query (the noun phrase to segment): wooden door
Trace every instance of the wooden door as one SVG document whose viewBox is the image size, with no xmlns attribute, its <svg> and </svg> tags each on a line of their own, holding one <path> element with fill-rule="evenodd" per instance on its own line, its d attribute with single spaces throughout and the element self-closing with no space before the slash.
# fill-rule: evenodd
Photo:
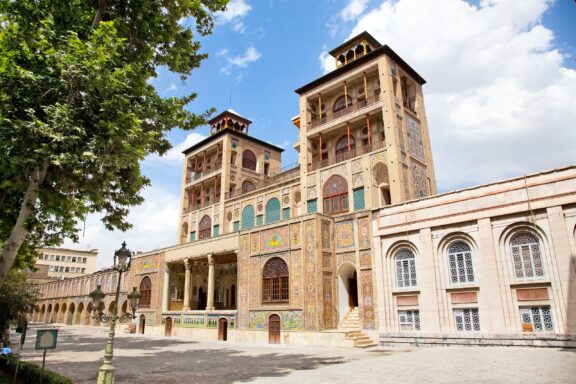
<svg viewBox="0 0 576 384">
<path fill-rule="evenodd" d="M 218 340 L 223 341 L 227 341 L 227 329 L 228 323 L 227 319 L 221 318 L 218 322 Z"/>
<path fill-rule="evenodd" d="M 171 317 L 167 317 L 165 321 L 165 336 L 169 337 L 171 336 L 172 326 L 173 321 Z"/>
<path fill-rule="evenodd" d="M 281 329 L 280 321 L 280 317 L 274 314 L 269 317 L 268 321 L 269 331 L 269 343 L 272 344 L 279 344 L 280 342 L 280 327 Z"/>
<path fill-rule="evenodd" d="M 145 316 L 141 314 L 139 324 L 140 332 L 138 333 L 143 334 L 144 334 L 145 326 Z"/>
</svg>

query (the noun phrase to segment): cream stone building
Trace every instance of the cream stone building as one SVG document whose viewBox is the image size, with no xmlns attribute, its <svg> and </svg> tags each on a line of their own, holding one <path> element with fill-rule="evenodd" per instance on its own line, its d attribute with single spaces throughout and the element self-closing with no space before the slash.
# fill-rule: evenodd
<svg viewBox="0 0 576 384">
<path fill-rule="evenodd" d="M 211 136 L 185 151 L 177 245 L 136 255 L 125 287 L 135 286 L 148 297 L 138 312 L 139 332 L 177 337 L 183 335 L 212 339 L 277 343 L 369 346 L 397 343 L 435 344 L 445 343 L 576 346 L 574 325 L 575 269 L 574 219 L 576 168 L 569 168 L 436 196 L 436 183 L 422 90 L 425 80 L 389 47 L 364 32 L 331 51 L 335 61 L 335 70 L 295 90 L 299 97 L 299 115 L 291 119 L 297 132 L 298 165 L 282 167 L 281 149 L 249 135 L 251 121 L 234 111 L 226 110 L 209 121 Z M 69 291 L 55 289 L 41 305 L 67 301 Z M 54 318 L 41 308 L 34 315 L 38 319 Z M 74 300 L 86 301 L 85 290 Z"/>
<path fill-rule="evenodd" d="M 96 270 L 96 261 L 98 253 L 96 249 L 84 251 L 64 248 L 43 248 L 38 251 L 39 255 L 35 264 L 39 266 L 44 265 L 48 265 L 48 272 L 47 276 L 50 278 L 57 278 L 62 279 L 67 278 L 71 278 L 94 273 Z"/>
</svg>

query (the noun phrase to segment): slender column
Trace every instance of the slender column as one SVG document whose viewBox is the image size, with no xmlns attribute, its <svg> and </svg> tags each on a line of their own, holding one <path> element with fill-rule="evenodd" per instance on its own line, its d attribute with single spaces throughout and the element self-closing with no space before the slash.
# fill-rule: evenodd
<svg viewBox="0 0 576 384">
<path fill-rule="evenodd" d="M 169 265 L 165 263 L 164 270 L 164 277 L 162 299 L 162 310 L 163 312 L 167 312 L 169 308 Z"/>
<path fill-rule="evenodd" d="M 348 101 L 347 88 L 347 83 L 348 82 L 344 81 L 344 88 L 345 102 L 345 106 L 347 109 L 348 105 Z"/>
<path fill-rule="evenodd" d="M 363 72 L 364 88 L 365 99 L 366 103 L 368 102 L 367 97 L 368 99 L 367 86 L 367 80 L 365 72 Z"/>
<path fill-rule="evenodd" d="M 351 123 L 347 122 L 347 135 L 348 151 L 352 150 L 351 149 L 350 136 L 350 124 Z"/>
<path fill-rule="evenodd" d="M 369 114 L 366 115 L 366 120 L 368 135 L 368 141 L 369 147 L 371 144 L 371 130 Z"/>
<path fill-rule="evenodd" d="M 191 196 L 190 209 L 193 209 L 195 205 L 195 188 L 194 186 L 192 187 Z"/>
<path fill-rule="evenodd" d="M 207 308 L 205 308 L 209 311 L 214 311 L 214 298 L 215 276 L 215 266 L 213 254 L 208 254 L 208 277 Z"/>
<path fill-rule="evenodd" d="M 216 196 L 217 182 L 217 178 L 215 175 L 214 180 L 214 189 L 213 194 L 214 202 L 216 202 Z"/>
<path fill-rule="evenodd" d="M 197 169 L 197 157 L 195 157 L 194 160 L 195 161 L 194 164 L 194 171 L 196 177 Z"/>
<path fill-rule="evenodd" d="M 319 118 L 318 117 L 319 121 L 322 117 L 322 100 L 321 95 L 319 92 L 318 99 L 318 106 L 319 108 L 318 110 Z"/>
<path fill-rule="evenodd" d="M 207 167 L 206 156 L 206 151 L 204 151 L 203 154 L 203 165 L 202 167 L 203 177 Z"/>
<path fill-rule="evenodd" d="M 322 141 L 322 135 L 320 132 L 319 137 L 319 143 L 320 157 L 320 161 L 324 160 L 323 159 Z"/>
<path fill-rule="evenodd" d="M 186 311 L 190 310 L 190 286 L 191 270 L 191 266 L 188 259 L 184 261 L 185 271 L 185 276 L 184 293 L 184 297 L 183 310 Z"/>
</svg>

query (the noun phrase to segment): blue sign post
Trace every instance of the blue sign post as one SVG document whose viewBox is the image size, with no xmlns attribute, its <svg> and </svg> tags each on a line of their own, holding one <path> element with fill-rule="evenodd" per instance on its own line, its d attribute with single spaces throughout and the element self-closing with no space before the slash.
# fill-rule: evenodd
<svg viewBox="0 0 576 384">
<path fill-rule="evenodd" d="M 38 330 L 37 333 L 35 349 L 43 349 L 43 358 L 41 372 L 41 379 L 40 384 L 42 384 L 45 364 L 46 354 L 47 349 L 56 349 L 58 330 L 56 329 L 44 329 L 42 330 Z"/>
</svg>

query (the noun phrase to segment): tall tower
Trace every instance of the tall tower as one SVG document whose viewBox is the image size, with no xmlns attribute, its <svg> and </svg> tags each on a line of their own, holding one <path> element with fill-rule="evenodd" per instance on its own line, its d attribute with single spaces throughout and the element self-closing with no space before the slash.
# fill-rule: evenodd
<svg viewBox="0 0 576 384">
<path fill-rule="evenodd" d="M 363 32 L 330 51 L 335 61 L 335 70 L 297 89 L 296 93 L 300 96 L 300 114 L 292 120 L 299 130 L 299 141 L 295 147 L 298 152 L 301 166 L 302 192 L 307 202 L 308 212 L 319 212 L 333 214 L 368 208 L 375 208 L 436 194 L 436 184 L 422 91 L 425 80 L 389 47 L 381 44 L 368 33 Z"/>
</svg>

